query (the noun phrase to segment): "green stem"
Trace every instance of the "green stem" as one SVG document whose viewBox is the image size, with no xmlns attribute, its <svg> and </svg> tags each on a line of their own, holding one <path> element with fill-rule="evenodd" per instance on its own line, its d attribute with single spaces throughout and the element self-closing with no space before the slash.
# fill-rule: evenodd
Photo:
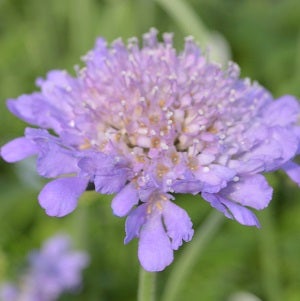
<svg viewBox="0 0 300 301">
<path fill-rule="evenodd" d="M 296 50 L 297 55 L 295 59 L 295 65 L 294 63 L 295 69 L 294 69 L 295 71 L 295 77 L 298 79 L 300 76 L 300 34 L 299 34 L 297 42 L 297 52 Z"/>
<path fill-rule="evenodd" d="M 278 263 L 278 249 L 276 239 L 276 233 L 274 225 L 274 219 L 272 215 L 272 207 L 270 207 L 261 214 L 258 215 L 262 218 L 259 219 L 262 221 L 262 227 L 259 232 L 261 268 L 261 273 L 263 289 L 266 296 L 266 300 L 273 301 L 277 301 L 284 300 L 281 289 L 280 273 Z"/>
<path fill-rule="evenodd" d="M 191 243 L 187 245 L 182 254 L 173 265 L 173 268 L 166 283 L 164 291 L 162 297 L 161 301 L 174 301 L 178 295 L 189 274 L 192 270 L 193 266 L 198 259 L 202 251 L 203 251 L 214 235 L 220 227 L 223 220 L 223 216 L 218 212 L 214 210 L 208 217 L 203 224 L 200 225 L 199 229 L 196 230 L 196 233 Z"/>
<path fill-rule="evenodd" d="M 153 273 L 145 271 L 142 267 L 140 267 L 139 278 L 138 297 L 137 301 L 155 301 L 155 296 L 156 290 L 155 292 L 156 280 L 156 273 Z"/>
</svg>

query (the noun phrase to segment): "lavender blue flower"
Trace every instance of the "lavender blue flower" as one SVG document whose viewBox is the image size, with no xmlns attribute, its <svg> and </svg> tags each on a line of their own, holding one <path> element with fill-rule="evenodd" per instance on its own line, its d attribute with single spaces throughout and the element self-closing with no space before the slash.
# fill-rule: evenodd
<svg viewBox="0 0 300 301">
<path fill-rule="evenodd" d="M 29 256 L 29 267 L 26 273 L 20 279 L 20 283 L 16 284 L 8 283 L 3 284 L 0 290 L 0 294 L 1 300 L 6 301 L 52 301 L 57 300 L 60 295 L 64 292 L 73 290 L 79 287 L 81 283 L 81 273 L 88 263 L 88 257 L 86 253 L 72 250 L 70 238 L 65 235 L 57 235 L 46 241 L 41 250 L 37 251 L 31 252 Z"/>
<path fill-rule="evenodd" d="M 60 217 L 70 213 L 76 208 L 79 196 L 86 190 L 88 184 L 93 184 L 96 191 L 102 194 L 115 194 L 112 204 L 113 213 L 118 216 L 127 216 L 125 244 L 134 238 L 139 237 L 138 256 L 141 264 L 147 271 L 161 271 L 173 261 L 173 250 L 177 250 L 184 241 L 190 241 L 193 235 L 192 223 L 187 213 L 173 202 L 175 193 L 199 194 L 215 208 L 228 217 L 244 225 L 260 227 L 255 215 L 249 208 L 260 210 L 267 207 L 272 197 L 272 190 L 262 173 L 284 169 L 292 180 L 300 185 L 300 167 L 293 160 L 300 150 L 299 103 L 293 96 L 286 95 L 274 100 L 271 94 L 257 83 L 251 83 L 249 79 L 240 79 L 239 67 L 231 62 L 224 68 L 209 61 L 190 37 L 186 38 L 184 49 L 179 53 L 172 47 L 172 34 L 164 34 L 162 43 L 157 40 L 157 30 L 153 29 L 144 35 L 142 47 L 136 38 L 131 38 L 126 46 L 119 38 L 109 47 L 102 38 L 97 40 L 95 47 L 83 59 L 86 65 L 82 68 L 77 67 L 75 78 L 65 71 L 50 71 L 45 79 L 38 79 L 37 84 L 42 91 L 8 100 L 8 108 L 13 114 L 38 128 L 27 128 L 24 136 L 7 143 L 1 150 L 1 157 L 8 162 L 15 162 L 32 155 L 37 155 L 37 171 L 41 176 L 54 179 L 43 188 L 38 197 L 40 204 L 48 215 Z"/>
<path fill-rule="evenodd" d="M 18 301 L 19 290 L 17 286 L 11 283 L 7 282 L 0 285 L 0 300 L 3 301 Z"/>
</svg>

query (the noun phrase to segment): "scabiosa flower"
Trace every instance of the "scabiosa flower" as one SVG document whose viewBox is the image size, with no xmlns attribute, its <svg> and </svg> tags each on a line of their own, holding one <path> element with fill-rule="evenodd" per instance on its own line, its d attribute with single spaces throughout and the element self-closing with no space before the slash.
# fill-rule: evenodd
<svg viewBox="0 0 300 301">
<path fill-rule="evenodd" d="M 31 252 L 29 256 L 29 267 L 25 274 L 20 279 L 20 283 L 15 284 L 9 283 L 5 283 L 0 290 L 0 295 L 3 301 L 55 301 L 63 293 L 67 291 L 71 291 L 79 287 L 81 283 L 81 273 L 88 263 L 88 255 L 84 252 L 74 251 L 71 247 L 71 241 L 69 237 L 65 235 L 56 235 L 45 242 L 41 250 Z"/>
<path fill-rule="evenodd" d="M 17 286 L 11 283 L 9 283 L 7 282 L 0 285 L 0 300 L 5 301 L 17 301 L 18 299 L 19 291 Z"/>
<path fill-rule="evenodd" d="M 125 244 L 134 238 L 139 237 L 138 257 L 143 267 L 149 271 L 161 271 L 173 261 L 173 252 L 193 236 L 192 224 L 186 212 L 174 203 L 174 193 L 201 194 L 203 198 L 219 211 L 245 225 L 259 226 L 258 220 L 248 207 L 259 210 L 265 208 L 271 199 L 272 190 L 262 173 L 284 169 L 295 182 L 300 183 L 299 166 L 292 161 L 299 152 L 299 104 L 293 96 L 283 96 L 275 101 L 267 90 L 247 79 L 240 79 L 238 66 L 230 62 L 225 69 L 208 61 L 191 38 L 186 38 L 184 50 L 179 53 L 172 47 L 172 34 L 163 34 L 163 42 L 157 41 L 157 32 L 154 28 L 144 35 L 142 47 L 134 37 L 126 45 L 119 39 L 110 46 L 101 38 L 97 40 L 95 48 L 84 57 L 85 67 L 76 69 L 75 78 L 64 71 L 51 71 L 45 79 L 38 79 L 37 84 L 42 91 L 8 101 L 8 109 L 18 117 L 37 127 L 25 129 L 25 136 L 14 140 L 2 147 L 1 154 L 5 161 L 14 162 L 31 155 L 37 155 L 37 171 L 41 176 L 55 179 L 46 185 L 39 195 L 39 202 L 48 215 L 61 217 L 71 212 L 76 208 L 78 198 L 90 185 L 94 185 L 96 191 L 103 194 L 115 194 L 112 203 L 113 213 L 118 216 L 127 216 Z"/>
</svg>

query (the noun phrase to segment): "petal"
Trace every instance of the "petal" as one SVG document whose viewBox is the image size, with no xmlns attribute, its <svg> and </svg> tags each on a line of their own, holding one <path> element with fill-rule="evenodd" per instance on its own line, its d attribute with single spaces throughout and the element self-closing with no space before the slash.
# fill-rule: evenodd
<svg viewBox="0 0 300 301">
<path fill-rule="evenodd" d="M 62 143 L 59 138 L 52 135 L 46 130 L 42 129 L 26 128 L 25 133 L 26 137 L 33 140 L 39 148 L 39 152 L 37 162 L 37 170 L 39 174 L 45 177 L 56 177 L 60 175 L 74 173 L 78 172 L 78 158 L 76 157 L 77 153 L 76 151 L 68 149 L 59 145 L 63 144 Z"/>
<path fill-rule="evenodd" d="M 237 174 L 234 170 L 227 167 L 215 164 L 211 164 L 209 167 L 199 168 L 199 169 L 195 174 L 196 178 L 202 182 L 203 184 L 202 191 L 210 193 L 215 193 L 226 186 L 228 182 L 229 181 Z"/>
<path fill-rule="evenodd" d="M 170 240 L 167 235 L 163 226 L 160 214 L 153 214 L 147 221 L 142 228 L 140 233 L 140 237 L 138 249 L 138 257 L 141 264 L 143 268 L 147 271 L 152 272 L 161 271 L 173 261 L 173 252 Z"/>
<path fill-rule="evenodd" d="M 7 106 L 8 108 L 13 114 L 29 123 L 40 125 L 38 122 L 37 118 L 40 116 L 37 111 L 36 111 L 43 101 L 42 95 L 39 93 L 34 93 L 30 95 L 23 95 L 19 96 L 16 100 L 10 98 L 7 102 Z"/>
<path fill-rule="evenodd" d="M 36 81 L 37 86 L 39 86 L 42 90 L 46 90 L 44 92 L 50 91 L 54 89 L 59 87 L 64 88 L 73 84 L 72 83 L 73 78 L 66 72 L 62 70 L 52 70 L 47 73 L 47 77 L 46 79 L 42 78 L 38 78 Z"/>
<path fill-rule="evenodd" d="M 94 178 L 95 190 L 100 193 L 104 194 L 108 194 L 117 193 L 124 187 L 127 181 L 128 177 L 128 172 L 127 161 L 117 156 L 113 155 L 107 155 L 102 153 L 98 153 L 90 152 L 85 157 L 81 159 L 78 163 L 79 168 L 87 175 Z"/>
<path fill-rule="evenodd" d="M 74 94 L 80 93 L 78 90 L 78 82 L 75 78 L 71 77 L 68 73 L 62 70 L 53 70 L 47 73 L 47 78 L 45 79 L 39 78 L 36 83 L 41 88 L 42 96 L 44 97 L 47 107 L 51 108 L 52 115 L 56 117 L 56 119 L 66 124 L 67 122 L 71 120 L 75 117 L 74 113 L 77 107 L 74 104 Z M 62 103 L 61 99 L 65 100 Z"/>
<path fill-rule="evenodd" d="M 65 149 L 55 144 L 45 142 L 42 152 L 39 154 L 37 162 L 37 170 L 39 174 L 45 177 L 56 177 L 60 175 L 74 173 L 78 172 L 78 167 L 77 165 L 78 159 L 72 156 L 72 152 Z"/>
<path fill-rule="evenodd" d="M 28 127 L 25 130 L 25 134 L 26 138 L 39 142 L 39 141 L 50 140 L 54 142 L 58 142 L 60 141 L 58 137 L 50 134 L 48 131 L 48 130 L 38 128 L 34 128 Z"/>
<path fill-rule="evenodd" d="M 45 209 L 46 213 L 50 216 L 54 216 L 61 217 L 66 215 L 72 212 L 76 208 L 79 196 L 85 191 L 89 180 L 85 179 L 76 177 L 71 178 L 59 178 L 49 183 L 43 188 L 38 197 L 41 207 Z"/>
<path fill-rule="evenodd" d="M 274 127 L 273 130 L 273 134 L 271 138 L 276 140 L 280 146 L 281 148 L 281 160 L 285 162 L 289 160 L 293 157 L 294 157 L 298 149 L 299 143 L 298 138 L 291 128 Z"/>
<path fill-rule="evenodd" d="M 292 180 L 300 186 L 300 165 L 299 165 L 291 161 L 287 163 L 282 167 L 283 169 Z"/>
<path fill-rule="evenodd" d="M 101 152 L 96 152 L 92 151 L 87 153 L 86 152 L 85 157 L 84 157 L 80 160 L 78 164 L 81 169 L 90 174 L 103 175 L 115 174 L 115 170 L 118 169 L 126 169 L 127 165 L 127 163 L 124 158 L 111 154 L 112 155 L 108 155 Z"/>
<path fill-rule="evenodd" d="M 142 204 L 132 211 L 128 216 L 126 220 L 125 226 L 126 236 L 124 242 L 126 244 L 130 242 L 134 237 L 139 237 L 140 231 L 140 229 L 145 222 L 147 213 L 146 212 L 147 208 L 147 204 Z"/>
<path fill-rule="evenodd" d="M 264 208 L 268 205 L 272 198 L 272 194 L 273 190 L 269 185 L 264 176 L 258 174 L 256 175 L 244 176 L 240 178 L 238 182 L 233 182 L 220 192 L 220 193 L 224 198 L 235 201 L 235 202 L 245 206 L 248 206 L 260 210 Z"/>
<path fill-rule="evenodd" d="M 28 139 L 24 137 L 20 137 L 13 140 L 4 145 L 1 149 L 1 156 L 5 161 L 10 162 L 10 163 L 19 161 L 24 159 L 27 157 L 37 154 L 38 150 L 38 149 L 35 143 Z"/>
<path fill-rule="evenodd" d="M 185 193 L 198 194 L 201 190 L 202 192 L 203 183 L 198 180 L 176 180 L 172 185 L 172 189 L 177 193 Z"/>
<path fill-rule="evenodd" d="M 233 202 L 229 201 L 225 199 L 222 199 L 222 203 L 230 210 L 233 216 L 239 223 L 243 225 L 260 227 L 259 221 L 258 220 L 254 213 L 252 212 L 248 209 L 244 207 Z"/>
<path fill-rule="evenodd" d="M 149 183 L 148 183 L 143 187 L 140 186 L 139 193 L 139 199 L 143 202 L 147 202 L 153 193 L 155 193 L 156 190 L 157 192 L 157 186 L 154 185 L 157 184 L 149 181 Z"/>
<path fill-rule="evenodd" d="M 205 192 L 201 194 L 204 200 L 205 200 L 210 203 L 211 206 L 216 209 L 222 213 L 228 218 L 232 219 L 233 217 L 231 213 L 229 212 L 227 207 L 222 204 L 222 199 L 219 195 L 215 194 L 205 193 Z"/>
<path fill-rule="evenodd" d="M 242 160 L 230 160 L 229 163 L 229 167 L 233 169 L 238 173 L 236 174 L 254 174 L 259 173 L 264 171 L 264 161 L 261 159 L 250 159 L 246 161 Z"/>
<path fill-rule="evenodd" d="M 186 211 L 169 201 L 166 201 L 163 206 L 163 220 L 166 227 L 167 233 L 171 240 L 172 247 L 175 251 L 183 244 L 183 240 L 187 242 L 191 240 L 193 236 L 194 231 L 192 228 L 192 223 Z"/>
<path fill-rule="evenodd" d="M 261 227 L 255 215 L 248 209 L 240 205 L 230 201 L 224 198 L 223 196 L 204 193 L 203 192 L 202 197 L 210 203 L 212 207 L 216 208 L 217 210 L 221 212 L 227 217 L 231 219 L 233 218 L 235 219 L 240 223 L 244 225 Z"/>
<path fill-rule="evenodd" d="M 87 155 L 87 156 L 82 158 L 78 163 L 78 165 L 82 170 L 88 174 L 92 175 L 96 174 L 98 170 L 102 170 L 102 174 L 108 174 L 111 170 L 113 166 L 113 158 L 110 156 L 106 155 L 103 153 L 96 153 L 92 152 L 88 154 Z"/>
<path fill-rule="evenodd" d="M 103 194 L 111 194 L 120 192 L 120 190 L 124 187 L 127 180 L 126 174 L 121 170 L 120 171 L 116 171 L 116 173 L 115 174 L 105 175 L 99 175 L 95 176 L 94 180 L 95 188 L 96 191 Z"/>
<path fill-rule="evenodd" d="M 133 183 L 130 183 L 124 187 L 113 199 L 112 201 L 112 205 L 113 213 L 118 216 L 124 216 L 128 214 L 132 208 L 132 207 L 138 203 L 139 199 L 138 193 Z"/>
<path fill-rule="evenodd" d="M 268 129 L 268 135 L 258 142 L 254 148 L 248 152 L 243 156 L 243 160 L 246 161 L 254 159 L 255 160 L 262 160 L 265 165 L 264 171 L 270 171 L 278 169 L 283 164 L 295 156 L 298 148 L 298 138 L 291 128 L 284 128 L 279 126 L 275 126 Z"/>
<path fill-rule="evenodd" d="M 15 100 L 11 99 L 7 101 L 7 106 L 10 111 L 15 115 L 21 119 L 31 124 L 39 126 L 45 128 L 51 128 L 57 131 L 60 131 L 60 126 L 57 120 L 53 116 L 54 109 L 51 105 L 47 103 L 47 101 L 44 96 L 40 93 L 34 93 L 30 95 L 23 95 Z"/>
<path fill-rule="evenodd" d="M 300 107 L 298 101 L 293 96 L 289 95 L 285 95 L 278 99 L 278 100 L 271 102 L 267 108 L 264 113 L 265 120 L 267 120 L 269 124 L 274 125 L 278 125 L 285 126 L 292 123 L 296 122 L 299 116 L 300 111 Z"/>
</svg>

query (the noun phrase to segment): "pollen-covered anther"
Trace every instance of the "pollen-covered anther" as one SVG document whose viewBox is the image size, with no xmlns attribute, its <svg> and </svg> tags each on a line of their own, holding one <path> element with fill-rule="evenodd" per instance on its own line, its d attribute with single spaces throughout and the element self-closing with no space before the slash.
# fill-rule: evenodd
<svg viewBox="0 0 300 301">
<path fill-rule="evenodd" d="M 122 138 L 122 134 L 119 132 L 118 132 L 114 135 L 114 139 L 116 142 L 120 142 L 121 138 Z"/>
<path fill-rule="evenodd" d="M 145 163 L 145 156 L 141 155 L 137 155 L 135 158 L 137 163 Z"/>
<path fill-rule="evenodd" d="M 92 146 L 90 140 L 89 141 L 86 137 L 84 140 L 84 143 L 80 145 L 79 144 L 79 148 L 78 146 L 79 150 L 86 150 L 91 148 Z"/>
<path fill-rule="evenodd" d="M 155 137 L 151 138 L 151 147 L 153 148 L 157 148 L 161 146 L 161 141 L 158 137 Z"/>
<path fill-rule="evenodd" d="M 155 124 L 159 123 L 160 119 L 161 118 L 157 115 L 151 115 L 149 118 L 149 120 L 151 124 Z"/>
<path fill-rule="evenodd" d="M 160 132 L 160 136 L 164 136 L 168 134 L 169 132 L 169 128 L 166 126 L 162 126 L 164 127 L 161 127 L 159 134 Z"/>
<path fill-rule="evenodd" d="M 197 158 L 191 157 L 189 157 L 187 165 L 188 167 L 191 171 L 195 171 L 198 170 L 199 166 L 199 164 Z"/>
<path fill-rule="evenodd" d="M 97 148 L 99 151 L 103 151 L 106 147 L 108 143 L 108 142 L 109 141 L 105 140 L 101 142 L 100 145 L 97 146 Z"/>
<path fill-rule="evenodd" d="M 165 100 L 162 99 L 158 101 L 158 104 L 160 108 L 163 108 L 165 105 Z"/>
<path fill-rule="evenodd" d="M 213 126 L 212 126 L 208 128 L 207 131 L 213 134 L 214 134 L 218 133 L 218 129 Z"/>
<path fill-rule="evenodd" d="M 163 207 L 160 201 L 156 202 L 155 204 L 158 210 L 159 209 L 161 212 L 163 209 Z"/>
<path fill-rule="evenodd" d="M 146 212 L 149 216 L 152 212 L 152 204 L 150 203 L 147 207 Z"/>
<path fill-rule="evenodd" d="M 141 105 L 137 105 L 134 110 L 134 116 L 138 117 L 142 115 L 143 111 L 143 107 Z"/>
<path fill-rule="evenodd" d="M 131 184 L 136 188 L 134 189 L 139 189 L 139 179 L 138 175 L 135 175 L 133 179 L 131 180 Z"/>
<path fill-rule="evenodd" d="M 172 152 L 170 156 L 172 162 L 175 166 L 179 161 L 179 157 L 178 153 L 174 152 Z"/>
<path fill-rule="evenodd" d="M 160 163 L 159 163 L 156 168 L 156 172 L 158 177 L 161 178 L 171 170 L 166 166 Z"/>
<path fill-rule="evenodd" d="M 160 195 L 154 194 L 152 198 L 152 201 L 150 202 L 149 203 L 146 210 L 147 215 L 149 215 L 153 213 L 153 212 L 157 210 L 162 211 L 163 209 L 163 205 L 162 203 L 167 200 L 167 197 L 163 196 L 165 195 Z"/>
</svg>

